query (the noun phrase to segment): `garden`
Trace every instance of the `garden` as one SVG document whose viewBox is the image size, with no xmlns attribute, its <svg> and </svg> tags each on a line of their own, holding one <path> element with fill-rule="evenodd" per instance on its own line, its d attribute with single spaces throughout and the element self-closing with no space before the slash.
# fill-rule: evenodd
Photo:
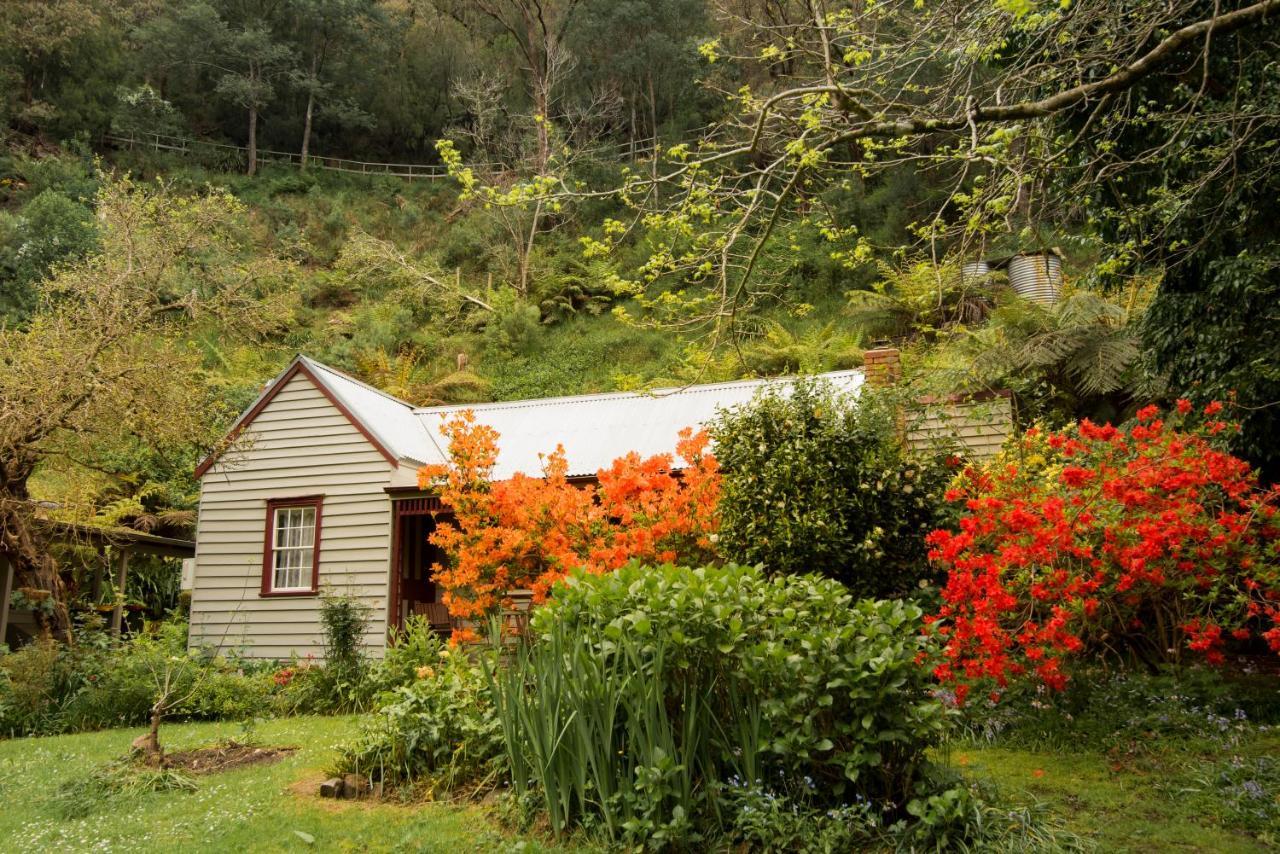
<svg viewBox="0 0 1280 854">
<path fill-rule="evenodd" d="M 84 629 L 72 645 L 46 639 L 0 657 L 0 790 L 31 805 L 1 819 L 5 835 L 23 848 L 330 850 L 690 850 L 773 851 L 928 850 L 1039 851 L 1267 850 L 1280 842 L 1280 681 L 1280 495 L 1228 449 L 1236 428 L 1220 403 L 1143 407 L 1121 425 L 1082 422 L 1025 429 L 996 458 L 978 463 L 947 444 L 911 451 L 901 439 L 898 397 L 890 390 L 847 399 L 817 381 L 800 381 L 787 394 L 773 389 L 681 439 L 676 456 L 623 456 L 586 488 L 567 480 L 563 451 L 546 456 L 544 477 L 490 478 L 502 437 L 464 413 L 449 424 L 450 462 L 420 472 L 456 514 L 431 536 L 449 557 L 436 571 L 457 624 L 449 639 L 411 618 L 378 660 L 359 645 L 369 613 L 358 600 L 324 596 L 325 657 L 270 663 L 188 646 L 180 616 L 124 640 Z M 510 589 L 534 591 L 528 619 L 510 620 Z"/>
</svg>

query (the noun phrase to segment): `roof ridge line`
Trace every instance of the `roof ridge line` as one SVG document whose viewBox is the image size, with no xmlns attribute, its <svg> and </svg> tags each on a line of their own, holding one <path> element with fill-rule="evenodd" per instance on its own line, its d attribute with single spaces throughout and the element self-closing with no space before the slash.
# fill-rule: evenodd
<svg viewBox="0 0 1280 854">
<path fill-rule="evenodd" d="M 361 380 L 341 370 L 311 358 L 300 353 L 298 358 L 313 368 L 317 368 L 328 372 L 405 407 L 412 413 L 416 408 L 413 404 Z"/>
<path fill-rule="evenodd" d="M 842 376 L 860 373 L 861 369 L 854 368 L 811 374 L 791 374 L 773 377 L 747 378 L 710 383 L 652 389 L 646 392 L 630 391 L 618 391 L 501 401 L 493 401 L 470 404 L 445 404 L 428 407 L 413 407 L 414 415 L 427 415 L 469 409 L 475 411 L 496 408 L 512 409 L 547 405 L 573 401 L 614 399 L 630 397 L 640 399 L 645 398 L 658 399 L 682 394 L 703 393 L 738 385 L 794 382 L 803 379 Z M 659 392 L 668 392 L 664 396 Z"/>
</svg>

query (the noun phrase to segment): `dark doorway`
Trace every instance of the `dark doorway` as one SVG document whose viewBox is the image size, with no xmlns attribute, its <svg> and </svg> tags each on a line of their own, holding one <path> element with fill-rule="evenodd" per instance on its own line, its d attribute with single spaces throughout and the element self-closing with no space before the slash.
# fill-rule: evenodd
<svg viewBox="0 0 1280 854">
<path fill-rule="evenodd" d="M 392 626 L 402 627 L 410 616 L 424 617 L 436 631 L 447 633 L 452 629 L 448 609 L 441 601 L 441 591 L 432 576 L 432 565 L 443 561 L 444 556 L 440 549 L 429 542 L 428 538 L 438 524 L 449 524 L 434 513 L 439 501 L 430 497 L 395 501 L 393 580 L 390 620 Z"/>
</svg>

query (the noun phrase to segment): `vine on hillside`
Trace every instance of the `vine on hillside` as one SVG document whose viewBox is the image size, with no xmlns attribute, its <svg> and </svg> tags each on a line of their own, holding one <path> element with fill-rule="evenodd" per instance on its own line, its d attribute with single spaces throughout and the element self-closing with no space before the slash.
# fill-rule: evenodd
<svg viewBox="0 0 1280 854">
<path fill-rule="evenodd" d="M 443 600 L 455 618 L 475 622 L 500 611 L 509 590 L 531 589 L 535 602 L 543 601 L 554 583 L 576 569 L 598 574 L 612 571 L 635 559 L 657 563 L 686 562 L 696 566 L 715 561 L 720 477 L 716 460 L 708 451 L 707 433 L 682 430 L 675 455 L 662 454 L 644 458 L 632 451 L 598 472 L 595 486 L 579 486 L 569 481 L 567 460 L 562 445 L 543 459 L 544 470 L 541 478 L 520 473 L 505 481 L 492 480 L 497 459 L 499 434 L 466 411 L 446 422 L 441 430 L 450 443 L 448 462 L 419 469 L 419 486 L 435 490 L 453 514 L 452 524 L 441 524 L 429 538 L 448 555 L 447 563 L 433 566 L 436 581 L 443 589 Z M 472 640 L 472 629 L 454 629 L 454 641 Z"/>
<path fill-rule="evenodd" d="M 958 530 L 936 530 L 929 536 L 930 556 L 949 572 L 940 612 L 932 618 L 932 630 L 945 640 L 945 660 L 934 672 L 941 681 L 954 683 L 961 702 L 971 686 L 982 684 L 999 690 L 1015 678 L 1032 677 L 1057 690 L 1065 686 L 1067 658 L 1083 653 L 1128 655 L 1150 664 L 1179 663 L 1190 651 L 1212 664 L 1222 664 L 1228 642 L 1263 642 L 1280 654 L 1280 489 L 1262 489 L 1248 463 L 1223 450 L 1224 440 L 1237 427 L 1218 418 L 1223 405 L 1211 402 L 1199 413 L 1181 399 L 1166 418 L 1155 405 L 1141 409 L 1136 420 L 1123 428 L 1084 421 L 1060 434 L 1028 430 L 1019 452 L 982 471 L 968 470 L 947 499 L 965 503 Z"/>
</svg>

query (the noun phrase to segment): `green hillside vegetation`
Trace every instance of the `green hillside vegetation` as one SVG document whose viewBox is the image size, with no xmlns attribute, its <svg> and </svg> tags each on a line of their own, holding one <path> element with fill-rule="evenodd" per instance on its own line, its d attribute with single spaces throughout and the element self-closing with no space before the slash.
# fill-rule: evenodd
<svg viewBox="0 0 1280 854">
<path fill-rule="evenodd" d="M 140 185 L 160 181 L 174 195 L 200 194 L 211 187 L 224 188 L 246 206 L 245 220 L 254 253 L 295 262 L 298 300 L 280 333 L 249 340 L 225 336 L 216 324 L 193 335 L 209 383 L 224 401 L 221 426 L 256 396 L 262 383 L 298 353 L 308 354 L 416 404 L 477 402 L 648 388 L 750 376 L 836 369 L 860 364 L 862 336 L 834 320 L 844 309 L 839 287 L 809 290 L 819 307 L 778 305 L 757 315 L 755 341 L 741 351 L 712 353 L 696 337 L 622 321 L 612 311 L 631 299 L 607 287 L 622 262 L 585 259 L 579 240 L 600 217 L 580 216 L 548 236 L 533 259 L 532 289 L 526 300 L 512 298 L 511 254 L 486 211 L 461 203 L 453 182 L 374 178 L 269 166 L 253 178 L 206 168 L 175 156 L 121 153 L 98 156 L 72 148 L 35 157 L 17 151 L 0 160 L 0 267 L 5 273 L 4 311 L 10 323 L 20 325 L 33 309 L 40 280 L 62 265 L 95 251 L 93 195 L 107 174 L 132 174 Z M 41 470 L 36 497 L 84 505 L 87 483 L 97 483 L 103 502 L 118 497 L 118 483 L 63 460 Z M 491 307 L 445 298 L 428 279 L 440 279 Z M 195 485 L 182 477 L 173 491 L 188 505 Z"/>
</svg>

